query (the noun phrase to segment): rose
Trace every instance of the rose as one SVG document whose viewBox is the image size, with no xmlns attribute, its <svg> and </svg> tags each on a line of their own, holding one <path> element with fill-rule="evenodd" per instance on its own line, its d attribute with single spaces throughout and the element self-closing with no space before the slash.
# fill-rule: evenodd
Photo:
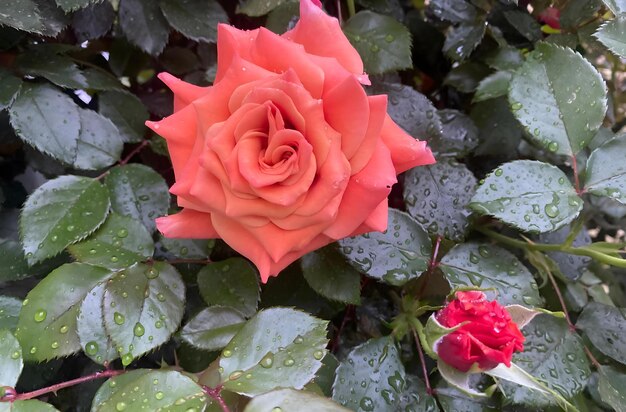
<svg viewBox="0 0 626 412">
<path fill-rule="evenodd" d="M 538 20 L 543 23 L 546 24 L 552 28 L 557 30 L 560 29 L 560 10 L 554 7 L 548 7 L 542 11 L 538 16 Z"/>
<path fill-rule="evenodd" d="M 455 331 L 444 336 L 435 346 L 435 352 L 442 361 L 461 371 L 466 372 L 473 368 L 476 363 L 479 370 L 489 370 L 502 363 L 510 367 L 513 351 L 523 351 L 524 337 L 506 309 L 496 301 L 487 301 L 485 294 L 478 291 L 456 292 L 456 297 L 435 315 L 436 320 L 443 326 L 451 328 L 466 322 Z"/>
<path fill-rule="evenodd" d="M 301 0 L 300 19 L 294 29 L 280 36 L 264 28 L 245 32 L 224 24 L 218 27 L 218 66 L 214 86 L 205 88 L 194 86 L 165 73 L 159 76 L 174 93 L 174 114 L 158 122 L 147 122 L 148 126 L 166 139 L 173 164 L 176 182 L 171 189 L 183 211 L 157 220 L 158 229 L 167 237 L 198 238 L 221 238 L 256 265 L 264 282 L 301 256 L 338 239 L 371 231 L 384 231 L 387 226 L 387 197 L 398 173 L 418 165 L 433 163 L 434 158 L 425 144 L 408 135 L 393 122 L 386 112 L 386 95 L 367 96 L 361 84 L 369 84 L 361 59 L 342 32 L 337 20 L 325 15 L 318 0 Z"/>
</svg>

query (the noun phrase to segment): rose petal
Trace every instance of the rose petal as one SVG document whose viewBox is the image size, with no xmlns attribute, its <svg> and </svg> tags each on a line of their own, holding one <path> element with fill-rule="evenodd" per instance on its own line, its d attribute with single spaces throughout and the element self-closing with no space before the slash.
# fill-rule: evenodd
<svg viewBox="0 0 626 412">
<path fill-rule="evenodd" d="M 390 193 L 392 185 L 396 183 L 396 174 L 387 149 L 380 141 L 368 165 L 359 172 L 351 177 L 345 192 L 334 224 L 324 231 L 327 236 L 337 239 L 347 237 L 358 228 Z"/>
<path fill-rule="evenodd" d="M 381 132 L 387 113 L 387 95 L 377 95 L 375 96 L 368 96 L 368 101 L 370 110 L 370 114 L 366 132 L 359 148 L 349 160 L 352 168 L 352 174 L 358 173 L 366 166 L 372 155 L 380 139 Z"/>
<path fill-rule="evenodd" d="M 383 127 L 381 134 L 382 139 L 390 151 L 394 166 L 398 174 L 414 167 L 424 165 L 436 163 L 431 151 L 424 142 L 416 139 L 409 135 L 403 130 L 387 115 Z"/>
<path fill-rule="evenodd" d="M 300 5 L 300 18 L 294 28 L 283 35 L 284 37 L 297 43 L 302 44 L 307 52 L 316 55 L 335 58 L 343 66 L 349 71 L 354 74 L 359 75 L 363 74 L 363 63 L 357 51 L 350 43 L 342 31 L 337 19 L 328 15 L 318 6 L 311 0 L 301 0 Z"/>
<path fill-rule="evenodd" d="M 211 219 L 211 214 L 199 212 L 189 209 L 184 209 L 176 214 L 158 218 L 156 220 L 158 230 L 165 236 L 171 238 L 191 238 L 206 239 L 219 237 L 213 226 Z"/>
<path fill-rule="evenodd" d="M 250 31 L 241 30 L 226 24 L 220 23 L 217 27 L 217 59 L 218 65 L 214 83 L 219 83 L 230 69 L 236 56 L 250 61 L 250 51 L 258 33 L 258 29 Z"/>
</svg>

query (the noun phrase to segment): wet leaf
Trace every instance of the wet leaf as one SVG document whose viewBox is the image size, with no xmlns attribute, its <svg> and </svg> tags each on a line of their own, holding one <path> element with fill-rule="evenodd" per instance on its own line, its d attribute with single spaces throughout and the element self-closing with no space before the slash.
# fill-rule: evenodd
<svg viewBox="0 0 626 412">
<path fill-rule="evenodd" d="M 305 391 L 299 391 L 292 389 L 279 389 L 255 397 L 251 402 L 246 405 L 244 412 L 256 412 L 301 410 L 305 404 L 307 409 L 318 412 L 347 412 L 351 410 L 342 407 L 329 399 L 311 392 Z"/>
<path fill-rule="evenodd" d="M 599 147 L 592 152 L 587 162 L 585 177 L 585 191 L 601 197 L 608 197 L 626 205 L 626 165 L 622 160 L 626 154 L 626 135 L 619 135 Z"/>
<path fill-rule="evenodd" d="M 15 387 L 23 367 L 22 350 L 18 341 L 11 332 L 5 329 L 0 329 L 0 364 L 3 366 L 0 369 L 0 387 L 2 386 Z"/>
<path fill-rule="evenodd" d="M 621 57 L 626 58 L 626 18 L 622 17 L 618 17 L 618 18 L 611 20 L 601 26 L 594 36 L 610 50 L 614 53 Z"/>
<path fill-rule="evenodd" d="M 546 43 L 538 43 L 536 49 L 527 57 L 527 61 L 515 72 L 511 80 L 509 95 L 509 101 L 514 115 L 527 130 L 530 138 L 551 152 L 564 155 L 574 155 L 587 146 L 601 125 L 607 108 L 606 98 L 607 90 L 601 76 L 592 65 L 579 54 L 570 49 Z"/>
<path fill-rule="evenodd" d="M 497 168 L 487 176 L 477 190 L 469 206 L 478 213 L 493 216 L 521 230 L 541 233 L 559 229 L 576 218 L 582 209 L 583 203 L 565 174 L 557 167 L 541 162 L 526 160 L 517 160 L 503 165 Z"/>
<path fill-rule="evenodd" d="M 599 351 L 621 363 L 626 365 L 626 309 L 622 308 L 617 308 L 600 303 L 594 302 L 590 302 L 585 308 L 579 317 L 576 323 L 576 327 L 584 331 L 587 337 Z"/>
<path fill-rule="evenodd" d="M 88 293 L 80 305 L 77 318 L 77 333 L 83 352 L 96 363 L 101 364 L 109 363 L 119 357 L 119 355 L 112 341 L 108 335 L 104 322 L 104 313 L 103 302 L 106 284 L 101 282 Z"/>
<path fill-rule="evenodd" d="M 52 272 L 45 278 L 29 293 L 24 301 L 15 335 L 24 349 L 24 360 L 41 361 L 69 355 L 79 351 L 81 347 L 76 331 L 78 310 L 83 300 L 97 285 L 110 277 L 112 273 L 107 269 L 80 263 L 70 263 L 62 266 Z"/>
<path fill-rule="evenodd" d="M 497 299 L 501 305 L 520 304 L 527 306 L 541 306 L 542 300 L 539 295 L 537 285 L 532 275 L 524 265 L 511 253 L 499 247 L 475 242 L 470 242 L 457 245 L 444 256 L 439 266 L 444 273 L 447 280 L 452 288 L 469 286 L 484 289 L 494 288 L 495 292 L 485 290 L 490 299 Z"/>
<path fill-rule="evenodd" d="M 464 165 L 453 161 L 439 160 L 436 164 L 412 169 L 406 174 L 403 194 L 408 213 L 426 228 L 431 235 L 441 235 L 446 238 L 458 241 L 464 238 L 469 224 L 468 218 L 471 213 L 467 207 L 474 193 L 477 181 L 470 170 Z"/>
<path fill-rule="evenodd" d="M 255 313 L 258 305 L 260 292 L 257 272 L 252 264 L 248 261 L 242 258 L 232 258 L 223 261 L 212 263 L 203 267 L 198 274 L 198 286 L 201 296 L 208 305 L 217 305 L 235 308 L 248 317 Z"/>
<path fill-rule="evenodd" d="M 388 228 L 384 233 L 373 232 L 339 241 L 342 253 L 357 270 L 373 278 L 389 284 L 399 286 L 412 279 L 416 279 L 427 269 L 431 251 L 431 242 L 426 231 L 411 217 L 407 214 L 390 208 L 389 213 Z"/>
<path fill-rule="evenodd" d="M 42 185 L 28 198 L 22 210 L 20 221 L 20 234 L 24 252 L 30 265 L 58 254 L 67 246 L 82 240 L 98 228 L 104 221 L 108 213 L 110 201 L 105 188 L 96 180 L 88 178 L 75 176 L 61 176 Z"/>
<path fill-rule="evenodd" d="M 144 123 L 149 117 L 147 110 L 141 101 L 134 95 L 129 93 L 112 91 L 99 93 L 98 98 L 99 113 L 108 118 L 116 125 L 124 142 L 129 143 L 133 143 L 141 141 L 146 130 Z"/>
<path fill-rule="evenodd" d="M 189 38 L 198 41 L 213 42 L 217 42 L 217 27 L 218 23 L 228 23 L 228 17 L 225 11 L 217 1 L 213 0 L 161 0 L 160 4 L 162 12 L 172 27 Z"/>
<path fill-rule="evenodd" d="M 157 55 L 161 53 L 167 43 L 169 35 L 169 26 L 161 11 L 158 1 L 148 0 L 121 0 L 119 8 L 119 21 L 123 32 L 130 42 L 137 46 L 144 51 L 152 55 Z"/>
<path fill-rule="evenodd" d="M 248 396 L 257 395 L 279 387 L 300 389 L 315 376 L 316 371 L 322 366 L 321 361 L 326 353 L 326 322 L 299 311 L 286 308 L 271 308 L 259 312 L 244 325 L 222 352 L 219 363 L 221 379 L 225 389 Z"/>
<path fill-rule="evenodd" d="M 181 332 L 181 338 L 186 342 L 194 347 L 205 350 L 212 351 L 222 350 L 245 324 L 245 318 L 240 312 L 232 308 L 219 306 L 213 306 L 203 310 L 193 317 L 183 328 Z"/>
<path fill-rule="evenodd" d="M 0 25 L 7 26 L 30 32 L 40 33 L 45 29 L 36 2 L 32 0 L 5 0 L 0 3 Z"/>
<path fill-rule="evenodd" d="M 22 304 L 21 300 L 13 297 L 0 295 L 0 329 L 5 329 L 10 331 L 14 331 L 17 325 Z"/>
<path fill-rule="evenodd" d="M 615 409 L 616 412 L 624 412 L 626 409 L 626 374 L 611 366 L 607 365 L 602 367 L 599 374 L 598 391 L 602 400 Z"/>
</svg>

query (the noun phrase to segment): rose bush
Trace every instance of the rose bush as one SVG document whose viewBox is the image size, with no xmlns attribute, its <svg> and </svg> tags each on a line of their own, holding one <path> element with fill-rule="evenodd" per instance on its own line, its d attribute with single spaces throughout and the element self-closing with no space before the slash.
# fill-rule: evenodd
<svg viewBox="0 0 626 412">
<path fill-rule="evenodd" d="M 293 29 L 280 36 L 264 28 L 246 31 L 222 24 L 218 28 L 218 67 L 214 86 L 203 88 L 186 83 L 166 73 L 159 76 L 174 93 L 174 114 L 158 122 L 147 122 L 148 126 L 166 139 L 174 168 L 176 182 L 170 191 L 177 196 L 182 212 L 156 220 L 159 230 L 167 237 L 196 238 L 220 238 L 256 264 L 264 281 L 303 255 L 338 239 L 372 231 L 384 231 L 387 227 L 387 198 L 397 174 L 415 166 L 433 163 L 434 159 L 426 145 L 404 132 L 387 114 L 387 99 L 385 95 L 367 96 L 362 86 L 369 83 L 361 58 L 341 31 L 338 21 L 322 12 L 320 1 L 301 0 L 300 19 Z"/>
<path fill-rule="evenodd" d="M 463 324 L 455 331 L 444 336 L 435 346 L 435 350 L 442 361 L 463 372 L 468 372 L 476 363 L 479 370 L 489 370 L 502 363 L 510 367 L 512 355 L 516 351 L 523 351 L 524 337 L 506 309 L 496 301 L 488 301 L 484 293 L 478 291 L 456 292 L 455 298 L 435 315 L 438 322 L 443 326 L 450 328 Z"/>
</svg>

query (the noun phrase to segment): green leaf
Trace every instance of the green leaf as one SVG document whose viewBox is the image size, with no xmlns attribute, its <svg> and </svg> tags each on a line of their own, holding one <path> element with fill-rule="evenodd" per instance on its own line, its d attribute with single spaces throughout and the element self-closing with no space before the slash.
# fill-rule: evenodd
<svg viewBox="0 0 626 412">
<path fill-rule="evenodd" d="M 491 68 L 501 71 L 508 71 L 515 70 L 524 63 L 524 58 L 521 52 L 514 47 L 507 45 L 501 47 L 486 54 L 485 61 Z"/>
<path fill-rule="evenodd" d="M 621 16 L 603 24 L 594 35 L 598 40 L 614 53 L 621 57 L 626 58 L 626 18 Z"/>
<path fill-rule="evenodd" d="M 5 0 L 0 3 L 0 25 L 12 27 L 21 30 L 30 32 L 41 33 L 45 28 L 42 22 L 37 5 L 33 0 Z"/>
<path fill-rule="evenodd" d="M 465 0 L 434 0 L 429 3 L 429 10 L 439 19 L 449 21 L 453 23 L 461 23 L 473 20 L 478 16 L 478 9 L 474 6 Z"/>
<path fill-rule="evenodd" d="M 92 68 L 86 68 L 82 73 L 86 82 L 86 88 L 94 90 L 117 91 L 121 90 L 125 87 L 114 76 L 107 72 L 98 68 Z M 117 134 L 119 140 L 123 139 L 118 129 Z"/>
<path fill-rule="evenodd" d="M 521 304 L 529 306 L 541 306 L 542 302 L 537 290 L 538 288 L 532 275 L 528 270 L 516 257 L 506 250 L 496 246 L 483 244 L 476 242 L 469 242 L 455 246 L 441 260 L 440 268 L 452 288 L 469 286 L 484 289 L 494 288 L 495 292 L 485 291 L 491 299 L 497 299 L 501 305 L 515 304 Z"/>
<path fill-rule="evenodd" d="M 444 382 L 440 382 L 436 389 L 437 397 L 444 412 L 497 412 L 502 411 L 502 407 L 492 398 L 477 397 L 473 397 L 451 386 L 443 385 Z"/>
<path fill-rule="evenodd" d="M 426 228 L 431 235 L 442 235 L 446 238 L 458 241 L 464 238 L 469 225 L 468 218 L 471 213 L 467 207 L 474 193 L 477 181 L 470 170 L 464 165 L 453 161 L 439 160 L 436 164 L 412 169 L 406 173 L 403 195 L 408 213 Z"/>
<path fill-rule="evenodd" d="M 103 302 L 105 326 L 111 339 L 122 356 L 122 363 L 126 366 L 135 358 L 153 349 L 166 342 L 179 325 L 183 315 L 185 298 L 185 288 L 180 275 L 171 265 L 161 262 L 155 262 L 151 264 L 137 264 L 116 274 L 107 284 Z"/>
<path fill-rule="evenodd" d="M 29 264 L 35 263 L 58 254 L 67 246 L 82 240 L 98 228 L 104 221 L 108 213 L 110 202 L 106 189 L 96 180 L 89 178 L 68 175 L 59 177 L 44 184 L 35 190 L 27 200 L 22 210 L 20 218 L 20 234 L 24 252 Z"/>
<path fill-rule="evenodd" d="M 483 101 L 473 105 L 470 116 L 475 123 L 479 130 L 479 135 L 480 145 L 475 149 L 475 154 L 481 156 L 494 156 L 499 158 L 510 159 L 517 157 L 517 151 L 523 132 L 519 124 L 513 116 L 504 97 L 500 97 Z"/>
<path fill-rule="evenodd" d="M 108 118 L 116 125 L 124 142 L 129 143 L 133 143 L 140 142 L 143 138 L 144 133 L 146 129 L 144 123 L 149 117 L 148 111 L 140 100 L 133 94 L 124 92 L 107 91 L 98 94 L 98 108 L 99 113 Z"/>
<path fill-rule="evenodd" d="M 29 276 L 30 272 L 31 272 L 23 254 L 22 248 L 19 242 L 8 240 L 0 239 L 0 283 L 17 280 Z"/>
<path fill-rule="evenodd" d="M 546 255 L 556 262 L 562 274 L 569 279 L 574 281 L 580 278 L 591 262 L 592 258 L 585 256 L 579 256 L 570 254 L 563 252 L 547 252 Z M 564 244 L 569 237 L 571 228 L 566 226 L 556 231 L 541 234 L 538 238 L 539 243 L 556 244 Z M 576 247 L 587 246 L 591 244 L 591 240 L 586 228 L 583 227 L 578 233 L 570 245 Z"/>
<path fill-rule="evenodd" d="M 365 10 L 357 13 L 346 22 L 342 28 L 347 38 L 360 54 L 364 63 L 365 71 L 370 74 L 378 74 L 394 70 L 399 70 L 412 67 L 411 52 L 411 35 L 406 27 L 393 18 Z"/>
<path fill-rule="evenodd" d="M 524 37 L 531 42 L 535 43 L 543 38 L 543 36 L 539 22 L 531 15 L 527 11 L 513 10 L 508 10 L 503 12 L 503 14 L 508 23 L 512 26 Z"/>
<path fill-rule="evenodd" d="M 76 260 L 113 269 L 120 269 L 125 268 L 135 263 L 151 258 L 154 252 L 154 242 L 144 226 L 139 222 L 131 218 L 111 213 L 99 229 L 86 240 L 70 246 L 69 250 Z"/>
<path fill-rule="evenodd" d="M 442 131 L 442 124 L 437 111 L 433 104 L 428 98 L 411 87 L 400 83 L 381 82 L 375 83 L 369 88 L 368 93 L 375 94 L 387 94 L 388 98 L 388 113 L 392 119 L 412 136 L 421 140 L 427 140 L 433 150 L 437 152 L 439 146 L 434 144 L 440 140 L 443 136 Z"/>
<path fill-rule="evenodd" d="M 601 1 L 597 0 L 571 0 L 561 6 L 560 9 L 559 22 L 562 29 L 572 29 L 567 31 L 577 32 L 582 28 L 578 25 L 581 25 L 583 30 L 590 20 L 594 20 L 596 16 L 596 12 L 602 7 Z M 608 0 L 605 2 L 614 1 L 612 0 Z M 623 0 L 617 0 L 618 2 Z"/>
<path fill-rule="evenodd" d="M 217 306 L 214 306 L 204 309 L 192 318 L 183 328 L 181 332 L 181 338 L 189 344 L 197 348 L 210 351 L 215 351 L 223 349 L 243 326 L 245 322 L 244 316 L 238 311 L 232 308 Z"/>
<path fill-rule="evenodd" d="M 0 110 L 3 110 L 9 107 L 13 102 L 15 98 L 20 90 L 22 86 L 22 80 L 9 72 L 5 70 L 0 68 Z"/>
<path fill-rule="evenodd" d="M 84 170 L 97 170 L 111 165 L 120 159 L 123 147 L 123 141 L 119 138 L 119 133 L 116 127 L 110 120 L 94 111 L 90 110 L 79 110 L 81 126 L 78 142 L 76 157 L 73 163 L 74 167 Z"/>
<path fill-rule="evenodd" d="M 398 406 L 398 410 L 420 412 L 438 412 L 439 410 L 436 399 L 427 393 L 425 384 L 418 378 L 412 375 L 407 374 L 405 378 L 405 388 L 404 392 L 400 397 L 400 401 Z"/>
<path fill-rule="evenodd" d="M 58 6 L 62 8 L 65 12 L 69 12 L 84 8 L 92 4 L 101 1 L 99 0 L 55 0 Z"/>
<path fill-rule="evenodd" d="M 259 312 L 244 325 L 222 352 L 219 363 L 221 378 L 225 389 L 248 396 L 254 396 L 279 387 L 300 389 L 313 378 L 322 364 L 321 360 L 326 353 L 326 329 L 328 322 L 315 318 L 305 313 L 286 308 L 271 308 Z"/>
<path fill-rule="evenodd" d="M 243 14 L 254 17 L 262 16 L 268 13 L 289 0 L 245 0 L 237 5 L 236 13 Z"/>
<path fill-rule="evenodd" d="M 285 32 L 295 24 L 299 16 L 299 3 L 292 0 L 288 0 L 288 1 L 275 8 L 268 14 L 265 25 L 266 28 L 277 34 L 281 34 Z"/>
<path fill-rule="evenodd" d="M 159 174 L 149 167 L 141 164 L 129 164 L 111 168 L 105 179 L 105 184 L 110 194 L 112 210 L 119 214 L 130 217 L 142 222 L 151 234 L 156 229 L 155 218 L 165 215 L 169 207 L 170 199 L 167 183 Z"/>
<path fill-rule="evenodd" d="M 46 51 L 32 50 L 19 54 L 15 62 L 16 66 L 24 73 L 32 76 L 45 78 L 57 85 L 64 88 L 80 89 L 86 86 L 86 81 L 81 71 L 71 58 Z"/>
<path fill-rule="evenodd" d="M 257 272 L 253 265 L 248 261 L 242 258 L 231 258 L 226 260 L 210 264 L 202 268 L 198 274 L 198 286 L 201 296 L 208 305 L 217 305 L 235 308 L 248 317 L 254 314 L 258 306 L 259 296 L 260 291 Z"/>
<path fill-rule="evenodd" d="M 490 74 L 491 72 L 488 67 L 480 63 L 473 61 L 467 61 L 451 69 L 444 80 L 444 84 L 456 88 L 459 92 L 466 93 L 471 93 L 475 91 L 481 80 Z"/>
<path fill-rule="evenodd" d="M 541 233 L 555 230 L 564 226 L 576 218 L 582 209 L 584 203 L 577 194 L 566 175 L 557 167 L 541 162 L 526 160 L 518 160 L 504 164 L 489 174 L 478 188 L 469 206 L 478 213 L 493 216 L 508 224 L 525 231 L 537 232 Z"/>
<path fill-rule="evenodd" d="M 12 331 L 14 331 L 17 326 L 20 312 L 22 305 L 22 301 L 16 298 L 8 296 L 4 296 L 0 295 L 0 329 L 6 329 Z"/>
<path fill-rule="evenodd" d="M 507 95 L 509 86 L 512 76 L 511 72 L 503 71 L 498 71 L 488 76 L 481 80 L 476 90 L 476 92 L 473 98 L 473 102 L 477 102 L 495 98 Z"/>
<path fill-rule="evenodd" d="M 98 38 L 104 36 L 112 26 L 116 16 L 115 10 L 109 1 L 102 2 L 93 4 L 77 11 L 73 15 L 72 22 L 72 26 L 78 42 L 82 42 Z"/>
<path fill-rule="evenodd" d="M 570 330 L 565 319 L 559 318 L 549 315 L 541 314 L 525 327 L 522 331 L 526 339 L 524 343 L 524 351 L 514 355 L 513 362 L 544 385 L 566 398 L 571 398 L 582 391 L 585 387 L 590 375 L 589 365 L 579 336 Z M 501 382 L 505 396 L 514 404 L 523 404 L 528 407 L 543 409 L 549 401 L 550 397 L 538 396 L 538 392 L 534 391 L 506 382 Z"/>
<path fill-rule="evenodd" d="M 376 411 L 397 411 L 401 393 L 402 395 L 405 389 L 406 381 L 405 371 L 396 346 L 392 338 L 388 336 L 383 338 L 372 339 L 352 349 L 345 360 L 341 362 L 336 372 L 332 399 L 351 410 Z"/>
<path fill-rule="evenodd" d="M 159 55 L 167 43 L 169 35 L 169 26 L 161 11 L 158 1 L 148 0 L 121 0 L 119 8 L 119 17 L 120 25 L 124 34 L 129 41 L 144 51 L 152 55 Z"/>
<path fill-rule="evenodd" d="M 319 412 L 347 412 L 351 410 L 342 407 L 328 398 L 306 391 L 299 391 L 292 389 L 279 389 L 254 397 L 251 402 L 246 405 L 244 412 L 250 412 L 289 411 L 303 410 L 304 404 L 307 410 Z"/>
<path fill-rule="evenodd" d="M 76 319 L 81 302 L 94 287 L 111 276 L 110 270 L 81 263 L 71 263 L 62 266 L 52 272 L 45 278 L 26 296 L 20 315 L 16 335 L 24 350 L 25 360 L 42 361 L 69 355 L 79 351 L 81 347 L 76 332 Z"/>
<path fill-rule="evenodd" d="M 329 299 L 350 304 L 360 304 L 360 274 L 351 265 L 347 263 L 344 257 L 337 249 L 336 243 L 310 253 L 302 257 L 300 261 L 304 277 L 311 288 L 321 295 Z"/>
<path fill-rule="evenodd" d="M 463 157 L 473 150 L 478 145 L 478 129 L 472 120 L 463 113 L 453 109 L 445 109 L 437 112 L 441 120 L 442 128 L 440 136 L 428 141 L 430 147 L 438 159 L 442 157 Z"/>
<path fill-rule="evenodd" d="M 587 146 L 601 125 L 607 109 L 606 86 L 601 76 L 592 65 L 579 54 L 570 49 L 546 43 L 538 43 L 536 49 L 528 55 L 527 60 L 512 76 L 509 92 L 509 101 L 515 117 L 527 130 L 530 138 L 551 152 L 570 156 L 574 155 Z"/>
<path fill-rule="evenodd" d="M 126 411 L 138 411 L 142 409 L 153 411 L 186 411 L 193 410 L 200 411 L 205 410 L 207 399 L 202 387 L 189 377 L 177 371 L 153 370 L 136 370 L 129 373 L 112 378 L 101 386 L 94 398 L 91 410 L 93 412 Z"/>
<path fill-rule="evenodd" d="M 196 41 L 217 42 L 217 24 L 228 22 L 228 16 L 224 10 L 218 2 L 214 0 L 161 0 L 160 4 L 162 12 L 173 28 L 185 35 L 187 37 Z"/>
<path fill-rule="evenodd" d="M 610 365 L 606 365 L 601 367 L 599 376 L 598 389 L 601 399 L 615 409 L 616 412 L 622 412 L 626 411 L 626 375 Z"/>
<path fill-rule="evenodd" d="M 0 403 L 0 412 L 55 412 L 53 411 L 59 412 L 56 408 L 49 404 L 36 400 L 21 400 L 10 403 L 6 402 Z"/>
<path fill-rule="evenodd" d="M 215 244 L 215 240 L 187 239 L 165 238 L 167 237 L 160 236 L 159 241 L 163 247 L 167 250 L 167 252 L 176 258 L 191 259 L 208 259 Z"/>
<path fill-rule="evenodd" d="M 119 357 L 115 347 L 109 336 L 104 324 L 104 313 L 103 302 L 106 285 L 104 282 L 96 286 L 86 296 L 80 305 L 77 320 L 77 332 L 80 344 L 85 354 L 98 364 L 107 364 Z"/>
<path fill-rule="evenodd" d="M 32 84 L 23 88 L 10 109 L 10 121 L 17 135 L 29 144 L 41 151 L 67 164 L 72 164 L 75 158 L 78 144 L 80 125 L 80 116 L 78 107 L 69 97 L 50 85 L 42 84 Z"/>
<path fill-rule="evenodd" d="M 374 232 L 350 238 L 343 239 L 339 242 L 343 254 L 354 267 L 361 272 L 373 278 L 395 286 L 400 286 L 412 279 L 418 278 L 427 268 L 431 253 L 431 242 L 426 231 L 411 217 L 407 214 L 394 209 L 389 209 L 389 227 L 384 233 Z"/>
<path fill-rule="evenodd" d="M 584 309 L 577 321 L 576 327 L 584 331 L 587 337 L 598 350 L 604 354 L 623 364 L 626 364 L 626 309 L 622 308 L 618 308 L 595 302 L 590 302 Z"/>
<path fill-rule="evenodd" d="M 610 9 L 613 14 L 617 16 L 618 15 L 626 13 L 626 1 L 622 0 L 602 0 L 603 3 Z"/>
<path fill-rule="evenodd" d="M 443 47 L 443 51 L 448 58 L 458 61 L 465 60 L 480 43 L 484 36 L 486 29 L 486 22 L 483 17 L 474 21 L 464 23 L 452 28 L 448 33 Z"/>
<path fill-rule="evenodd" d="M 39 9 L 39 14 L 46 17 L 42 21 L 45 28 L 42 31 L 42 35 L 50 37 L 56 37 L 70 23 L 70 18 L 66 13 L 51 0 L 35 0 Z"/>
<path fill-rule="evenodd" d="M 626 135 L 621 135 L 610 140 L 592 152 L 587 162 L 585 177 L 585 191 L 601 197 L 608 197 L 614 199 L 622 204 L 626 204 L 626 166 L 622 160 L 626 154 Z"/>
<path fill-rule="evenodd" d="M 0 329 L 0 364 L 3 366 L 0 369 L 0 387 L 4 386 L 15 387 L 23 367 L 22 350 L 18 341 L 11 332 L 5 329 Z"/>
</svg>

